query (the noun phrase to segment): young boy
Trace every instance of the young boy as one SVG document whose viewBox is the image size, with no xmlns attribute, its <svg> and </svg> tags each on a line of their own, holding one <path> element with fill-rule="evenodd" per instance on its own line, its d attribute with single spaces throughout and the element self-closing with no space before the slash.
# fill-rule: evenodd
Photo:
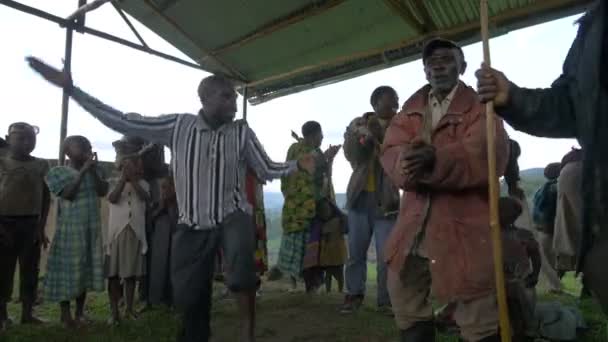
<svg viewBox="0 0 608 342">
<path fill-rule="evenodd" d="M 307 290 L 314 290 L 321 285 L 321 281 L 325 280 L 326 291 L 330 293 L 331 287 L 332 277 L 337 280 L 339 293 L 342 293 L 344 282 L 344 266 L 347 256 L 347 250 L 345 236 L 347 224 L 345 215 L 338 209 L 333 200 L 324 198 L 317 202 L 316 216 L 311 225 L 310 232 L 310 237 L 308 241 L 304 262 L 304 278 L 307 285 Z"/>
<path fill-rule="evenodd" d="M 0 159 L 0 298 L 0 332 L 6 328 L 8 320 L 7 305 L 12 293 L 14 276 L 17 260 L 19 258 L 20 274 L 20 291 L 22 307 L 21 322 L 38 324 L 42 322 L 33 316 L 33 306 L 36 296 L 41 245 L 46 248 L 48 243 L 44 230 L 50 203 L 50 197 L 44 178 L 49 168 L 48 163 L 44 160 L 32 157 L 31 153 L 35 147 L 38 128 L 25 123 L 20 122 L 10 125 L 7 138 L 8 144 L 6 155 Z"/>
<path fill-rule="evenodd" d="M 535 293 L 534 289 L 538 281 L 541 265 L 541 258 L 539 246 L 532 232 L 517 227 L 513 224 L 522 212 L 522 207 L 517 199 L 510 197 L 502 197 L 499 202 L 503 247 L 505 276 L 510 317 L 514 335 L 513 341 L 525 341 L 527 333 L 534 333 L 538 326 L 534 315 L 536 303 Z M 437 325 L 439 329 L 454 332 L 455 324 L 453 317 L 456 306 L 452 303 L 442 309 L 436 316 Z"/>
<path fill-rule="evenodd" d="M 145 272 L 145 256 L 147 252 L 146 225 L 146 209 L 150 199 L 148 183 L 142 179 L 143 173 L 142 160 L 137 151 L 130 149 L 134 145 L 127 144 L 122 141 L 115 141 L 114 146 L 118 156 L 117 160 L 118 168 L 122 173 L 108 197 L 110 203 L 109 210 L 108 240 L 106 248 L 107 262 L 107 276 L 109 280 L 109 291 L 111 314 L 110 324 L 116 324 L 120 322 L 119 306 L 122 290 L 121 280 L 124 281 L 126 291 L 126 316 L 133 319 L 137 317 L 133 308 L 136 280 L 144 276 Z"/>
<path fill-rule="evenodd" d="M 168 306 L 172 306 L 172 302 L 170 270 L 170 259 L 172 244 L 172 237 L 177 227 L 178 221 L 178 209 L 173 177 L 167 176 L 161 180 L 160 187 L 160 200 L 158 205 L 154 210 L 152 214 L 152 219 L 154 226 L 154 238 L 151 242 L 151 249 L 150 282 L 149 300 L 152 305 L 164 304 Z"/>
<path fill-rule="evenodd" d="M 64 142 L 64 151 L 70 160 L 68 166 L 59 166 L 51 169 L 46 179 L 50 192 L 58 198 L 59 213 L 57 219 L 56 231 L 49 254 L 44 287 L 45 301 L 60 302 L 61 312 L 61 322 L 70 329 L 78 322 L 85 322 L 84 307 L 87 291 L 104 291 L 103 256 L 101 238 L 101 225 L 99 209 L 99 198 L 105 196 L 108 190 L 108 183 L 103 179 L 97 166 L 97 156 L 92 151 L 90 142 L 84 136 L 69 136 Z M 76 299 L 75 321 L 71 313 L 70 301 Z"/>
<path fill-rule="evenodd" d="M 499 202 L 500 210 L 500 221 L 502 229 L 505 278 L 512 326 L 515 340 L 520 341 L 524 340 L 527 332 L 533 331 L 536 327 L 534 314 L 536 303 L 535 293 L 534 289 L 538 281 L 541 265 L 541 257 L 539 245 L 532 232 L 515 226 L 514 223 L 523 210 L 518 200 L 510 197 L 502 197 Z"/>
</svg>

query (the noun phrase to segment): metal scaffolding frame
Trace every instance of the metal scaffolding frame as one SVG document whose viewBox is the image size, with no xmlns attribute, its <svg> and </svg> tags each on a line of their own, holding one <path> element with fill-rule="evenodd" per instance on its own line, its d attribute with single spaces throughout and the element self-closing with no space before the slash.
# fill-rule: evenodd
<svg viewBox="0 0 608 342">
<path fill-rule="evenodd" d="M 120 16 L 141 44 L 138 44 L 102 31 L 85 26 L 87 0 L 77 0 L 77 7 L 74 13 L 66 19 L 57 16 L 37 8 L 32 7 L 13 0 L 0 0 L 0 4 L 18 11 L 38 17 L 57 24 L 66 31 L 64 61 L 64 68 L 68 73 L 71 72 L 73 41 L 73 35 L 74 31 L 82 34 L 86 34 L 109 41 L 143 52 L 189 67 L 205 71 L 200 65 L 172 55 L 153 49 L 147 44 L 134 26 L 131 21 L 120 7 L 117 0 L 107 1 L 96 0 L 88 4 L 93 9 L 106 2 L 110 2 Z M 60 135 L 60 143 L 59 162 L 62 166 L 66 160 L 63 151 L 63 142 L 67 135 L 67 125 L 69 110 L 69 94 L 64 90 L 62 97 Z M 247 92 L 244 88 L 243 111 L 243 116 L 245 120 L 247 116 Z M 94 6 L 96 1 L 99 5 Z"/>
</svg>

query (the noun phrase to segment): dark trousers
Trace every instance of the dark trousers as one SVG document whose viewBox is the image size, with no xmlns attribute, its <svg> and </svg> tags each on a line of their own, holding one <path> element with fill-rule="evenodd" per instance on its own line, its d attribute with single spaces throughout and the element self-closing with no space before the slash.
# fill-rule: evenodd
<svg viewBox="0 0 608 342">
<path fill-rule="evenodd" d="M 608 227 L 601 227 L 603 228 L 600 233 L 596 234 L 593 245 L 586 257 L 583 272 L 583 281 L 586 287 L 588 288 L 600 305 L 604 314 L 608 316 L 608 274 L 605 263 L 608 258 Z"/>
<path fill-rule="evenodd" d="M 20 285 L 20 296 L 22 301 L 27 302 L 33 302 L 36 298 L 39 269 L 40 255 L 41 251 L 40 246 L 36 241 L 38 224 L 38 217 L 12 217 L 0 216 L 0 302 L 7 303 L 11 299 L 17 262 L 19 259 Z"/>
<path fill-rule="evenodd" d="M 257 280 L 255 265 L 255 234 L 253 218 L 249 215 L 242 212 L 236 212 L 228 217 L 216 228 L 209 230 L 195 230 L 185 225 L 178 225 L 177 230 L 174 235 L 171 252 L 171 273 L 175 307 L 182 315 L 182 329 L 178 338 L 178 342 L 208 342 L 210 337 L 210 316 L 215 259 L 222 248 L 226 271 L 226 285 L 233 292 L 256 290 Z"/>
</svg>

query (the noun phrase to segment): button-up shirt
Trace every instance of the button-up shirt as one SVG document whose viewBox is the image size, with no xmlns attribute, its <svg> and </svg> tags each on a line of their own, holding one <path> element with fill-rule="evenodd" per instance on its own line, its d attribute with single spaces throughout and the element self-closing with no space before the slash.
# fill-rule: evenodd
<svg viewBox="0 0 608 342">
<path fill-rule="evenodd" d="M 116 203 L 109 203 L 108 239 L 107 247 L 109 252 L 109 246 L 120 234 L 129 225 L 142 245 L 142 254 L 147 253 L 147 245 L 145 229 L 146 221 L 146 210 L 147 206 L 145 201 L 139 198 L 131 183 L 127 182 L 124 187 L 119 199 Z M 149 194 L 150 190 L 149 184 L 144 180 L 139 180 L 139 185 L 143 190 Z M 111 182 L 116 186 L 118 179 Z"/>
<path fill-rule="evenodd" d="M 459 84 L 457 84 L 444 99 L 440 101 L 433 90 L 430 91 L 428 95 L 428 111 L 431 115 L 431 128 L 435 129 L 445 114 L 447 114 L 449 108 L 458 88 Z M 421 227 L 419 234 L 416 236 L 415 241 L 410 253 L 420 257 L 427 258 L 427 254 L 423 247 L 422 241 L 423 241 L 425 233 L 425 228 L 426 220 L 424 220 L 423 227 Z M 430 200 L 427 200 L 423 213 L 428 216 L 430 209 Z M 429 137 L 432 135 L 428 131 Z"/>
<path fill-rule="evenodd" d="M 99 101 L 75 86 L 71 94 L 74 100 L 106 126 L 125 135 L 140 137 L 154 143 L 165 145 L 172 150 L 171 166 L 174 178 L 179 210 L 179 221 L 196 229 L 214 229 L 230 214 L 240 210 L 251 214 L 252 209 L 245 196 L 245 188 L 246 172 L 248 168 L 252 169 L 261 181 L 276 179 L 294 172 L 298 170 L 297 162 L 275 163 L 267 155 L 252 129 L 242 120 L 237 120 L 213 130 L 200 115 L 186 114 L 173 114 L 156 117 L 146 117 L 136 114 L 127 115 Z"/>
<path fill-rule="evenodd" d="M 430 112 L 432 116 L 432 128 L 435 128 L 439 122 L 447 112 L 454 97 L 458 87 L 458 83 L 444 99 L 440 101 L 436 96 L 434 91 L 432 89 L 429 93 L 429 100 L 428 104 L 430 107 Z"/>
</svg>

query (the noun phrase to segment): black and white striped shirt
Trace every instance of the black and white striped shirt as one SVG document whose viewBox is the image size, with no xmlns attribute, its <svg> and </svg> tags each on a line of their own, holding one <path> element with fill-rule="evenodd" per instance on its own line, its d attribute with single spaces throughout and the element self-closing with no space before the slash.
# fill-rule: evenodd
<svg viewBox="0 0 608 342">
<path fill-rule="evenodd" d="M 275 163 L 267 155 L 252 129 L 242 119 L 226 124 L 215 130 L 208 126 L 200 115 L 184 114 L 174 114 L 155 117 L 144 117 L 137 114 L 125 114 L 99 101 L 78 88 L 74 87 L 71 94 L 74 100 L 106 126 L 125 135 L 137 136 L 152 142 L 168 146 L 172 152 L 172 166 L 181 222 L 197 229 L 212 229 L 218 226 L 224 218 L 236 211 L 240 210 L 252 213 L 245 192 L 246 169 L 251 168 L 260 180 L 266 181 L 282 177 L 298 170 L 297 162 Z"/>
</svg>

